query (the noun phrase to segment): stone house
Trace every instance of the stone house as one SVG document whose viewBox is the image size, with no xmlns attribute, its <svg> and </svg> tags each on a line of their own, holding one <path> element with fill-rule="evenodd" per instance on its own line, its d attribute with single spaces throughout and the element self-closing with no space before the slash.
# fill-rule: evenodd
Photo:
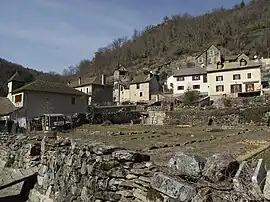
<svg viewBox="0 0 270 202">
<path fill-rule="evenodd" d="M 182 95 L 185 91 L 189 89 L 192 90 L 196 90 L 200 92 L 202 94 L 208 94 L 208 88 L 206 68 L 196 67 L 194 68 L 185 68 L 177 70 L 172 76 L 168 77 L 167 81 L 168 89 L 173 89 L 173 92 L 174 96 Z"/>
<path fill-rule="evenodd" d="M 102 74 L 101 78 L 97 77 L 84 77 L 86 78 L 79 77 L 77 81 L 69 82 L 68 85 L 76 89 L 76 90 L 80 91 L 89 95 L 88 105 L 107 105 L 112 103 L 113 101 L 113 86 L 106 83 L 106 76 Z"/>
<path fill-rule="evenodd" d="M 212 45 L 208 47 L 208 48 L 195 58 L 196 65 L 197 64 L 198 64 L 203 67 L 208 66 L 210 64 L 216 64 L 216 63 L 221 61 L 221 53 L 220 49 L 215 46 L 216 45 Z"/>
<path fill-rule="evenodd" d="M 19 87 L 17 87 L 21 85 L 17 85 L 18 75 L 15 80 L 13 76 L 8 83 L 8 88 L 9 92 L 8 95 L 8 99 L 17 107 L 21 108 L 17 113 L 17 118 L 22 117 L 28 119 L 28 120 L 46 113 L 58 113 L 67 115 L 71 115 L 75 113 L 83 113 L 87 112 L 88 104 L 87 106 L 88 95 L 73 88 L 65 84 L 59 83 L 50 82 L 41 80 L 37 80 L 31 83 Z"/>
<path fill-rule="evenodd" d="M 144 74 L 135 76 L 132 81 L 131 81 L 129 86 L 130 96 L 130 102 L 147 102 L 154 99 L 156 98 L 150 98 L 153 96 L 155 97 L 156 92 L 160 92 L 161 90 L 161 86 L 159 82 L 158 76 L 156 74 L 148 73 L 149 74 Z"/>
<path fill-rule="evenodd" d="M 211 98 L 219 97 L 224 95 L 228 95 L 232 97 L 239 97 L 250 96 L 261 95 L 262 91 L 261 84 L 261 64 L 253 60 L 249 60 L 249 59 L 244 57 L 244 58 L 236 60 L 235 62 L 227 62 L 214 64 L 207 66 L 207 78 L 209 87 L 208 94 Z"/>
<path fill-rule="evenodd" d="M 130 101 L 129 92 L 129 86 L 130 78 L 129 74 L 127 70 L 124 66 L 121 65 L 114 71 L 113 76 L 113 81 L 114 85 L 113 90 L 113 101 L 117 103 L 118 104 L 125 102 L 129 102 Z"/>
</svg>

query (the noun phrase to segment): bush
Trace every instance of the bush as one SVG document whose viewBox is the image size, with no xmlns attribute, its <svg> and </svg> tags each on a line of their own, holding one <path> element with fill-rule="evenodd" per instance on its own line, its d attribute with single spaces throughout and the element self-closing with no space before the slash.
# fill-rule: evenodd
<svg viewBox="0 0 270 202">
<path fill-rule="evenodd" d="M 228 97 L 223 97 L 222 100 L 223 105 L 226 107 L 232 107 L 232 99 Z"/>
<path fill-rule="evenodd" d="M 197 104 L 197 103 L 199 99 L 199 91 L 193 90 L 192 91 L 189 87 L 184 94 L 183 97 L 183 101 L 184 105 L 192 105 Z"/>
</svg>

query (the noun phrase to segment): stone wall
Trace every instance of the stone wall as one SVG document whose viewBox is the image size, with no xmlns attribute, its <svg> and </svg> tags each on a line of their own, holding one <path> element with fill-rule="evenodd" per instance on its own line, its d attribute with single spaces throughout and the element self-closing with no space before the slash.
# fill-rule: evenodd
<svg viewBox="0 0 270 202">
<path fill-rule="evenodd" d="M 30 193 L 28 202 L 33 202 L 40 201 L 45 202 L 62 201 L 85 202 L 92 201 L 97 202 L 114 201 L 129 202 L 127 201 L 148 202 L 167 202 L 190 201 L 194 202 L 213 201 L 217 202 L 230 201 L 240 201 L 250 190 L 245 190 L 242 192 L 235 188 L 231 178 L 237 176 L 237 183 L 241 180 L 241 176 L 236 175 L 239 168 L 239 164 L 233 156 L 229 154 L 215 154 L 207 159 L 194 155 L 180 152 L 175 154 L 169 161 L 166 167 L 158 167 L 152 164 L 148 155 L 113 146 L 107 146 L 99 143 L 85 144 L 79 144 L 68 138 L 57 137 L 57 139 L 34 137 L 18 136 L 20 137 L 9 137 L 4 141 L 0 141 L 0 145 L 10 149 L 9 155 L 15 156 L 9 166 L 20 168 L 30 167 L 38 164 L 39 168 L 37 179 L 37 183 Z M 264 199 L 261 194 L 258 199 Z"/>
<path fill-rule="evenodd" d="M 226 126 L 238 126 L 244 124 L 254 124 L 259 125 L 266 124 L 266 120 L 265 115 L 266 112 L 270 111 L 270 105 L 264 105 L 260 106 L 255 106 L 247 108 L 232 108 L 212 109 L 190 108 L 184 108 L 180 110 L 171 112 L 167 112 L 167 119 L 166 124 L 197 125 L 204 125 L 208 124 L 210 118 L 214 119 L 213 120 L 215 125 Z"/>
</svg>

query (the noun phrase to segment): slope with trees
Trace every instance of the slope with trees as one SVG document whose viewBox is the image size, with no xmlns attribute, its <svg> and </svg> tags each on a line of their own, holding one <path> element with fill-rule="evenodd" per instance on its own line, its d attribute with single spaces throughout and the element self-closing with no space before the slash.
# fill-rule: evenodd
<svg viewBox="0 0 270 202">
<path fill-rule="evenodd" d="M 162 23 L 155 26 L 148 26 L 142 31 L 134 30 L 133 36 L 129 39 L 126 37 L 118 38 L 106 47 L 98 49 L 92 60 L 84 59 L 77 66 L 73 67 L 71 72 L 97 74 L 104 73 L 111 74 L 118 64 L 122 64 L 128 68 L 132 67 L 137 71 L 147 67 L 156 67 L 175 60 L 178 60 L 187 56 L 196 54 L 203 50 L 212 43 L 223 47 L 234 53 L 245 52 L 251 54 L 258 54 L 265 57 L 270 57 L 270 39 L 269 35 L 270 21 L 270 0 L 254 0 L 247 4 L 243 2 L 234 6 L 234 8 L 230 9 L 219 8 L 200 16 L 192 16 L 188 14 L 176 15 L 169 17 L 165 17 Z"/>
</svg>

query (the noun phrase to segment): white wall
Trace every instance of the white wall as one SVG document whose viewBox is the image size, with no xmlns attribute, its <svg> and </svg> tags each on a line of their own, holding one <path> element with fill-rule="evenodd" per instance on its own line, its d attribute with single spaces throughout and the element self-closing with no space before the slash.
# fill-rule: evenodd
<svg viewBox="0 0 270 202">
<path fill-rule="evenodd" d="M 231 85 L 234 84 L 242 84 L 242 92 L 246 92 L 245 86 L 244 82 L 254 82 L 254 88 L 255 92 L 257 88 L 259 91 L 261 87 L 261 73 L 260 68 L 253 68 L 251 69 L 246 69 L 233 71 L 224 71 L 209 73 L 207 74 L 209 85 L 209 95 L 212 96 L 219 96 L 225 94 L 231 94 Z M 218 85 L 224 85 L 224 91 L 222 92 L 216 92 L 216 86 Z M 238 80 L 233 80 L 233 75 L 236 74 L 240 74 L 242 79 Z M 216 81 L 216 76 L 223 76 L 223 81 Z M 247 73 L 251 73 L 251 78 L 247 78 Z"/>
<path fill-rule="evenodd" d="M 173 89 L 172 84 L 174 83 L 175 79 L 173 76 L 174 75 L 171 76 L 167 78 L 167 83 L 166 81 L 167 84 L 167 88 L 170 89 L 168 90 Z"/>
<path fill-rule="evenodd" d="M 189 88 L 193 89 L 193 86 L 196 85 L 200 85 L 200 89 L 195 89 L 202 93 L 207 93 L 208 91 L 208 84 L 203 82 L 203 75 L 200 75 L 200 80 L 196 80 L 194 81 L 192 80 L 192 76 L 185 76 L 185 80 L 183 81 L 177 81 L 177 77 L 170 78 L 170 77 L 168 78 L 167 83 L 173 83 L 173 94 L 176 95 L 180 95 L 182 94 Z M 184 86 L 184 89 L 182 90 L 178 90 L 178 86 Z"/>
</svg>

